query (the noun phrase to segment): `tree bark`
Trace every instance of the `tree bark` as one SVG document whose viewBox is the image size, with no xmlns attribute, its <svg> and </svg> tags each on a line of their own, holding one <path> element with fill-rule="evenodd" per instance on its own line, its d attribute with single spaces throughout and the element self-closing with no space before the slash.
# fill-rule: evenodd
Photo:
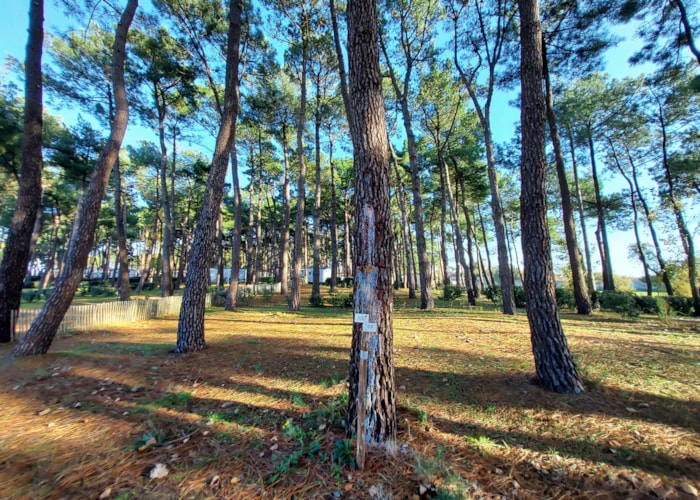
<svg viewBox="0 0 700 500">
<path fill-rule="evenodd" d="M 238 79 L 239 51 L 241 27 L 242 0 L 230 0 L 224 105 L 224 110 L 201 209 L 193 240 L 185 283 L 185 289 L 178 324 L 177 342 L 174 353 L 189 353 L 205 349 L 206 345 L 204 335 L 204 315 L 207 285 L 209 280 L 209 263 L 213 238 L 223 196 L 224 181 L 229 159 L 232 153 L 236 134 L 236 123 L 239 105 Z"/>
<path fill-rule="evenodd" d="M 41 312 L 12 352 L 11 357 L 18 357 L 46 353 L 68 309 L 81 280 L 93 242 L 98 221 L 102 198 L 113 166 L 117 158 L 126 129 L 128 120 L 128 109 L 124 77 L 125 49 L 127 34 L 138 5 L 138 0 L 129 0 L 117 26 L 114 43 L 111 69 L 116 111 L 109 138 L 99 156 L 86 192 L 78 208 L 63 270 L 57 280 L 53 292 L 46 302 Z"/>
<path fill-rule="evenodd" d="M 624 144 L 624 146 L 631 169 L 632 179 L 637 197 L 643 209 L 649 230 L 655 250 L 657 261 L 659 265 L 659 270 L 668 296 L 673 296 L 674 293 L 665 261 L 653 222 L 652 214 L 644 197 L 639 185 L 636 166 L 633 160 L 629 150 Z"/>
<path fill-rule="evenodd" d="M 237 157 L 234 149 L 231 156 L 232 164 L 232 171 L 234 195 L 234 226 L 232 238 L 232 263 L 231 268 L 230 285 L 226 297 L 224 309 L 230 311 L 237 311 L 237 305 L 239 277 L 241 266 L 241 245 L 242 209 L 240 184 L 238 170 Z"/>
<path fill-rule="evenodd" d="M 292 273 L 288 307 L 288 311 L 298 311 L 300 306 L 301 270 L 302 264 L 302 247 L 304 243 L 302 238 L 305 216 L 305 200 L 306 166 L 304 155 L 304 143 L 303 139 L 305 126 L 307 79 L 308 54 L 310 31 L 310 21 L 308 13 L 302 8 L 300 23 L 301 50 L 300 101 L 299 111 L 297 119 L 297 152 L 299 167 L 299 173 L 297 187 L 297 208 L 292 265 Z M 305 277 L 309 266 L 306 266 Z"/>
<path fill-rule="evenodd" d="M 388 141 L 391 157 L 391 161 L 394 167 L 394 171 L 396 178 L 396 191 L 399 202 L 399 206 L 401 214 L 402 238 L 405 255 L 408 293 L 408 298 L 412 299 L 416 298 L 416 288 L 414 264 L 409 221 L 406 205 L 404 188 L 401 180 L 397 155 L 390 141 Z"/>
<path fill-rule="evenodd" d="M 331 240 L 331 272 L 330 293 L 337 293 L 338 267 L 338 245 L 337 222 L 337 199 L 336 190 L 335 171 L 333 157 L 333 142 L 331 141 L 329 145 L 329 159 L 331 182 L 331 222 L 330 226 Z"/>
<path fill-rule="evenodd" d="M 283 197 L 284 202 L 283 211 L 283 218 L 281 232 L 279 264 L 279 272 L 281 287 L 281 294 L 286 296 L 288 292 L 289 258 L 291 206 L 290 183 L 290 170 L 287 143 L 286 123 L 282 123 L 282 144 L 284 163 L 284 174 Z"/>
<path fill-rule="evenodd" d="M 577 165 L 572 129 L 568 129 L 568 136 L 572 160 L 572 166 L 576 195 L 578 202 L 578 212 L 584 247 L 584 254 L 586 261 L 586 274 L 587 286 L 590 293 L 596 292 L 596 288 L 592 265 L 590 248 L 586 229 L 582 193 L 580 188 Z"/>
<path fill-rule="evenodd" d="M 554 110 L 554 103 L 546 49 L 546 44 L 543 39 L 542 53 L 544 78 L 546 93 L 546 113 L 555 159 L 555 163 L 559 185 L 565 237 L 571 272 L 574 297 L 578 315 L 589 315 L 592 311 L 592 304 L 586 284 L 582 261 L 577 239 L 573 208 L 569 186 L 564 163 L 564 158 Z"/>
<path fill-rule="evenodd" d="M 354 316 L 350 368 L 350 389 L 347 419 L 349 434 L 355 433 L 361 426 L 365 433 L 356 438 L 364 442 L 382 442 L 395 439 L 397 427 L 396 420 L 396 395 L 394 379 L 391 271 L 391 255 L 392 241 L 388 150 L 377 42 L 377 12 L 374 0 L 351 0 L 348 4 L 348 42 L 350 77 L 350 96 L 354 106 L 351 121 L 355 166 L 356 225 L 355 242 L 356 274 L 354 284 Z M 364 396 L 364 415 L 358 415 L 358 397 Z M 360 374 L 361 359 L 366 361 L 368 375 Z M 367 382 L 360 388 L 360 380 Z"/>
<path fill-rule="evenodd" d="M 611 255 L 607 235 L 607 230 L 600 192 L 600 185 L 597 172 L 592 131 L 589 123 L 587 135 L 591 165 L 591 170 L 593 179 L 595 195 L 595 202 L 598 221 L 598 238 L 602 268 L 603 286 L 604 290 L 614 291 L 615 288 L 611 260 Z"/>
<path fill-rule="evenodd" d="M 19 309 L 23 284 L 30 256 L 31 239 L 37 217 L 41 216 L 42 181 L 41 177 L 43 161 L 42 152 L 43 109 L 42 61 L 44 0 L 35 0 L 30 2 L 29 13 L 29 33 L 25 61 L 25 102 L 23 122 L 21 171 L 15 209 L 0 264 L 0 343 L 10 342 L 12 338 L 12 311 Z"/>
<path fill-rule="evenodd" d="M 320 249 L 321 227 L 321 154 L 320 139 L 321 117 L 320 79 L 316 79 L 316 92 L 315 125 L 314 123 L 315 131 L 315 189 L 313 217 L 313 270 L 312 297 L 320 297 Z"/>
<path fill-rule="evenodd" d="M 545 389 L 563 393 L 581 393 L 584 388 L 567 345 L 556 307 L 555 288 L 546 215 L 545 103 L 542 87 L 543 66 L 542 53 L 542 34 L 538 0 L 518 0 L 521 24 L 521 120 L 522 146 L 521 169 L 521 221 L 523 233 L 528 235 L 523 242 L 525 269 L 525 285 L 527 300 L 527 310 L 538 382 Z"/>
</svg>

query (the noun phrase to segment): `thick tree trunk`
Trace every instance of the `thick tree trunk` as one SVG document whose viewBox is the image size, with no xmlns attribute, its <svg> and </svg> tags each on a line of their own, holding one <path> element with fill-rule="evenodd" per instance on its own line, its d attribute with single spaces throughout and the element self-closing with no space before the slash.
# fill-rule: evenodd
<svg viewBox="0 0 700 500">
<path fill-rule="evenodd" d="M 43 354 L 47 352 L 80 283 L 94 237 L 98 221 L 102 198 L 113 166 L 117 158 L 126 129 L 128 120 L 128 109 L 124 79 L 125 45 L 128 31 L 138 4 L 138 0 L 129 0 L 117 26 L 113 48 L 112 69 L 111 67 L 116 110 L 109 138 L 99 156 L 86 192 L 78 208 L 64 268 L 57 280 L 53 292 L 46 302 L 40 314 L 12 352 L 10 357 L 18 357 L 37 354 Z"/>
<path fill-rule="evenodd" d="M 561 144 L 554 111 L 554 104 L 545 42 L 543 41 L 542 51 L 543 55 L 543 66 L 546 94 L 546 112 L 555 159 L 555 163 L 559 185 L 565 237 L 571 273 L 574 297 L 578 315 L 584 315 L 592 314 L 592 306 L 585 279 L 585 274 L 581 258 L 574 219 L 574 213 Z"/>
<path fill-rule="evenodd" d="M 351 0 L 348 4 L 348 46 L 350 66 L 350 96 L 354 105 L 351 123 L 354 150 L 355 168 L 356 223 L 355 244 L 356 272 L 354 290 L 354 310 L 353 335 L 350 365 L 350 389 L 347 419 L 349 435 L 355 433 L 360 427 L 365 433 L 356 437 L 361 442 L 383 442 L 395 439 L 397 426 L 396 419 L 396 394 L 394 382 L 391 268 L 391 255 L 392 241 L 388 149 L 382 92 L 382 81 L 379 69 L 377 38 L 377 12 L 374 0 Z M 360 366 L 367 366 L 367 374 L 360 373 Z"/>
<path fill-rule="evenodd" d="M 176 353 L 186 353 L 198 351 L 206 348 L 204 333 L 204 315 L 207 285 L 209 280 L 209 263 L 216 222 L 218 218 L 223 197 L 224 181 L 230 157 L 235 143 L 236 125 L 239 103 L 238 81 L 239 49 L 241 30 L 241 22 L 242 0 L 230 0 L 224 106 L 224 110 L 199 218 L 194 234 L 181 310 L 178 325 Z"/>
<path fill-rule="evenodd" d="M 567 345 L 556 307 L 555 289 L 546 214 L 545 106 L 545 101 L 542 89 L 542 36 L 538 0 L 518 0 L 521 23 L 521 120 L 522 146 L 521 169 L 521 220 L 523 233 L 529 236 L 523 240 L 523 247 L 526 271 L 525 284 L 527 299 L 527 310 L 538 381 L 543 388 L 562 393 L 581 393 L 584 388 Z"/>
<path fill-rule="evenodd" d="M 42 166 L 43 94 L 41 61 L 42 57 L 44 0 L 30 1 L 29 16 L 29 36 L 26 48 L 25 69 L 25 102 L 23 123 L 21 169 L 15 209 L 3 251 L 2 261 L 0 265 L 0 343 L 10 342 L 12 338 L 12 311 L 19 309 L 23 284 L 30 256 L 31 239 L 35 223 L 40 214 L 42 191 Z"/>
</svg>

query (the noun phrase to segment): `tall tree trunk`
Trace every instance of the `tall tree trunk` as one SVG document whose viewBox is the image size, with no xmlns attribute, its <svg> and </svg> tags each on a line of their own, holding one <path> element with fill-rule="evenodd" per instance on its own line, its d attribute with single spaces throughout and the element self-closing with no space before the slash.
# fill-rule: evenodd
<svg viewBox="0 0 700 500">
<path fill-rule="evenodd" d="M 305 200 L 306 166 L 304 155 L 304 143 L 303 139 L 304 133 L 307 94 L 307 72 L 310 29 L 310 21 L 308 13 L 303 9 L 301 21 L 301 49 L 300 104 L 297 119 L 297 152 L 299 167 L 299 171 L 297 187 L 297 208 L 292 265 L 292 275 L 288 306 L 288 311 L 298 311 L 300 306 L 301 268 L 302 262 L 303 231 L 305 216 Z M 308 271 L 308 266 L 306 266 L 305 275 Z"/>
<path fill-rule="evenodd" d="M 434 306 L 432 287 L 432 274 L 426 246 L 420 174 L 415 137 L 412 124 L 412 118 L 407 96 L 402 92 L 391 65 L 391 59 L 388 54 L 380 36 L 380 42 L 383 55 L 391 77 L 391 81 L 399 103 L 408 146 L 409 161 L 411 172 L 411 183 L 414 213 L 414 225 L 416 240 L 416 247 L 418 255 L 418 265 L 421 293 L 420 308 L 424 310 L 432 310 Z"/>
<path fill-rule="evenodd" d="M 647 291 L 647 296 L 652 296 L 652 282 L 646 257 L 644 253 L 639 231 L 638 210 L 635 193 L 634 185 L 630 177 L 629 177 L 620 163 L 615 147 L 611 139 L 608 136 L 608 140 L 616 167 L 627 183 L 629 188 L 630 201 L 633 215 L 633 230 L 635 237 L 635 243 L 638 256 L 642 265 Z"/>
<path fill-rule="evenodd" d="M 562 148 L 554 110 L 554 103 L 546 48 L 544 40 L 542 50 L 544 78 L 546 93 L 546 113 L 555 159 L 555 163 L 559 185 L 565 237 L 571 273 L 574 297 L 578 315 L 585 315 L 591 314 L 592 306 L 585 279 L 585 274 L 581 258 L 574 219 L 574 213 L 568 181 L 566 173 Z"/>
<path fill-rule="evenodd" d="M 43 24 L 44 0 L 30 1 L 29 14 L 29 34 L 25 59 L 25 102 L 23 122 L 21 171 L 15 209 L 0 264 L 0 343 L 10 342 L 12 338 L 12 311 L 19 309 L 23 283 L 30 255 L 31 238 L 36 219 L 40 216 L 42 189 L 41 175 L 43 160 L 42 156 L 43 102 L 42 69 Z"/>
<path fill-rule="evenodd" d="M 38 286 L 40 291 L 48 287 L 49 284 L 54 275 L 54 270 L 58 248 L 58 244 L 61 216 L 60 209 L 57 204 L 56 207 L 52 208 L 52 217 L 53 227 L 51 248 L 49 252 L 49 256 L 45 264 L 45 272 Z"/>
<path fill-rule="evenodd" d="M 666 194 L 667 201 L 671 206 L 674 215 L 682 246 L 687 259 L 689 283 L 691 290 L 691 295 L 693 300 L 694 316 L 700 316 L 700 291 L 698 287 L 697 280 L 695 249 L 692 235 L 687 226 L 680 203 L 679 202 L 669 164 L 668 153 L 668 143 L 666 125 L 661 102 L 658 102 L 658 116 L 659 124 L 662 135 L 662 163 L 664 179 L 666 183 L 668 190 Z"/>
<path fill-rule="evenodd" d="M 235 142 L 237 117 L 239 105 L 238 79 L 239 49 L 241 30 L 241 22 L 242 0 L 230 0 L 224 105 L 224 110 L 200 213 L 193 239 L 178 326 L 176 353 L 186 353 L 198 351 L 206 348 L 204 333 L 204 315 L 207 285 L 209 278 L 209 263 L 214 232 L 222 201 L 225 176 Z"/>
<path fill-rule="evenodd" d="M 502 294 L 502 306 L 504 314 L 513 315 L 517 312 L 515 300 L 512 274 L 508 254 L 508 247 L 505 223 L 499 189 L 492 133 L 490 112 L 493 93 L 493 85 L 495 81 L 495 69 L 500 57 L 504 34 L 500 32 L 496 34 L 495 50 L 490 51 L 488 58 L 489 81 L 487 94 L 483 106 L 479 98 L 476 82 L 468 77 L 459 64 L 457 40 L 455 35 L 454 44 L 455 65 L 461 80 L 468 92 L 478 116 L 483 133 L 487 164 L 487 169 L 491 199 L 491 208 L 496 238 L 500 285 Z M 489 269 L 491 266 L 487 245 L 487 256 L 489 260 Z M 455 32 L 457 28 L 455 19 Z"/>
<path fill-rule="evenodd" d="M 399 206 L 401 214 L 402 238 L 406 261 L 407 272 L 406 273 L 407 277 L 408 297 L 410 300 L 416 298 L 416 290 L 415 273 L 411 239 L 409 219 L 407 212 L 404 189 L 400 175 L 398 159 L 392 143 L 388 141 L 391 157 L 391 161 L 393 165 L 396 178 L 396 191 L 399 202 Z"/>
<path fill-rule="evenodd" d="M 490 277 L 491 282 L 495 287 L 495 280 L 493 275 L 492 266 L 488 244 L 487 235 L 484 222 L 479 205 L 477 205 L 477 212 L 479 219 L 480 227 L 484 244 L 487 261 L 488 269 L 488 273 Z"/>
<path fill-rule="evenodd" d="M 253 170 L 250 176 L 250 180 L 248 188 L 248 195 L 249 201 L 248 206 L 249 210 L 248 225 L 246 239 L 246 267 L 247 271 L 246 276 L 246 285 L 254 285 L 255 275 L 255 270 L 254 272 L 256 256 L 255 227 L 254 198 L 254 191 L 255 171 Z"/>
<path fill-rule="evenodd" d="M 639 185 L 636 166 L 629 150 L 623 143 L 631 169 L 632 178 L 634 185 L 635 192 L 644 212 L 648 227 L 655 250 L 657 261 L 659 265 L 659 273 L 661 276 L 668 296 L 673 296 L 674 293 L 667 267 L 653 222 L 652 214 L 644 197 Z"/>
<path fill-rule="evenodd" d="M 331 272 L 330 293 L 336 293 L 337 289 L 338 271 L 338 245 L 337 222 L 337 202 L 336 189 L 335 172 L 333 156 L 333 142 L 331 141 L 329 145 L 329 158 L 331 182 L 331 222 L 330 226 L 331 238 Z"/>
<path fill-rule="evenodd" d="M 225 310 L 230 311 L 237 311 L 237 306 L 239 276 L 241 265 L 241 243 L 242 213 L 243 209 L 241 201 L 241 194 L 237 160 L 237 156 L 234 149 L 231 156 L 234 197 L 234 227 L 232 235 L 232 261 L 231 268 L 230 285 L 226 295 Z M 282 284 L 286 281 L 283 274 L 283 279 Z"/>
<path fill-rule="evenodd" d="M 354 277 L 354 270 L 353 265 L 354 261 L 352 253 L 350 233 L 353 229 L 351 219 L 348 209 L 347 198 L 344 207 L 344 216 L 345 220 L 344 229 L 344 259 L 345 277 Z"/>
<path fill-rule="evenodd" d="M 396 394 L 394 382 L 391 266 L 392 243 L 388 149 L 382 92 L 382 80 L 379 68 L 377 40 L 377 10 L 374 0 L 351 0 L 348 5 L 348 46 L 350 66 L 350 95 L 354 105 L 351 122 L 355 165 L 356 226 L 355 237 L 356 272 L 354 290 L 354 309 L 353 336 L 350 363 L 350 389 L 347 422 L 348 434 L 356 433 L 361 426 L 365 433 L 356 438 L 365 442 L 382 442 L 396 439 Z M 367 366 L 367 376 L 361 376 L 360 365 Z M 361 397 L 363 413 L 358 412 L 358 402 Z M 360 388 L 360 380 L 367 384 Z"/>
<path fill-rule="evenodd" d="M 320 87 L 320 83 L 317 78 L 316 86 L 315 132 L 315 189 L 313 219 L 313 270 L 312 297 L 320 297 L 320 256 L 321 218 L 320 214 L 321 206 L 321 162 L 320 139 L 321 117 L 321 100 L 319 99 Z"/>
<path fill-rule="evenodd" d="M 288 291 L 289 259 L 291 205 L 290 184 L 290 170 L 287 144 L 286 123 L 282 123 L 282 144 L 284 163 L 284 174 L 283 197 L 284 202 L 283 209 L 283 219 L 281 231 L 281 235 L 279 259 L 279 273 L 281 285 L 280 289 L 282 295 L 287 295 Z"/>
<path fill-rule="evenodd" d="M 525 282 L 527 301 L 527 310 L 538 381 L 543 388 L 562 393 L 581 393 L 584 388 L 569 350 L 557 312 L 554 277 L 550 249 L 550 241 L 546 215 L 545 104 L 542 88 L 542 35 L 538 0 L 518 0 L 521 24 L 521 122 L 522 144 L 521 169 L 521 221 L 523 233 L 529 236 L 523 240 L 523 247 L 526 273 Z"/>
<path fill-rule="evenodd" d="M 447 286 L 451 284 L 449 273 L 449 259 L 447 253 L 447 232 L 446 228 L 447 210 L 447 197 L 444 173 L 444 167 L 438 158 L 439 165 L 440 183 L 440 190 L 442 194 L 440 202 L 440 250 L 443 281 L 443 286 Z M 460 265 L 458 261 L 456 263 L 456 267 Z M 457 285 L 459 285 L 459 281 L 457 279 Z"/>
<path fill-rule="evenodd" d="M 12 352 L 11 357 L 17 357 L 38 354 L 43 354 L 47 352 L 80 283 L 94 237 L 98 221 L 102 198 L 114 163 L 117 158 L 126 129 L 128 120 L 128 109 L 124 77 L 125 47 L 128 30 L 138 4 L 138 0 L 129 0 L 117 26 L 114 43 L 111 69 L 116 111 L 109 138 L 99 156 L 86 192 L 79 205 L 68 249 L 64 268 L 57 280 L 53 292 L 46 302 L 41 312 Z"/>
<path fill-rule="evenodd" d="M 590 248 L 586 229 L 582 193 L 580 187 L 577 167 L 577 163 L 574 144 L 573 133 L 571 129 L 567 129 L 572 161 L 572 167 L 576 193 L 576 197 L 578 201 L 578 213 L 584 247 L 584 254 L 586 261 L 586 277 L 589 294 L 596 291 L 595 279 L 593 273 Z"/>
<path fill-rule="evenodd" d="M 118 276 L 117 287 L 120 301 L 128 301 L 131 289 L 130 284 L 128 251 L 127 246 L 126 221 L 125 212 L 123 204 L 121 172 L 119 157 L 113 165 L 113 172 L 115 187 L 115 219 L 117 232 L 118 248 Z"/>
<path fill-rule="evenodd" d="M 598 221 L 598 228 L 597 235 L 599 243 L 601 261 L 602 265 L 603 289 L 611 291 L 615 290 L 611 259 L 606 227 L 600 191 L 600 187 L 597 170 L 592 131 L 589 123 L 587 133 L 591 165 L 591 169 L 594 186 L 595 196 L 595 202 Z"/>
</svg>

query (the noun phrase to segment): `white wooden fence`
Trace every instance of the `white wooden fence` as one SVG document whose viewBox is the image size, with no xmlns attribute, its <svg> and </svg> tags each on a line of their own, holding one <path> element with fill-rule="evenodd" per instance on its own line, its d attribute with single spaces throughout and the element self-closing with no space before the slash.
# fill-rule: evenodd
<svg viewBox="0 0 700 500">
<path fill-rule="evenodd" d="M 179 314 L 182 302 L 182 295 L 160 298 L 139 299 L 122 302 L 118 301 L 83 305 L 74 305 L 69 308 L 59 328 L 58 334 L 62 334 L 73 331 L 86 331 L 94 328 L 106 326 L 128 324 L 149 319 Z M 40 313 L 42 308 L 13 311 L 13 322 L 15 338 L 25 334 L 34 320 Z M 255 295 L 281 293 L 281 283 L 274 284 L 238 285 L 238 297 Z M 205 307 L 209 307 L 213 304 L 218 305 L 217 293 L 213 292 L 206 295 Z"/>
</svg>

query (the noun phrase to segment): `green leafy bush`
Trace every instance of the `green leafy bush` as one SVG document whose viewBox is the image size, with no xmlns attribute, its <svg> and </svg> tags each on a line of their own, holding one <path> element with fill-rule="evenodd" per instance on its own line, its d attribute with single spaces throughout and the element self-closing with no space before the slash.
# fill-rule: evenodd
<svg viewBox="0 0 700 500">
<path fill-rule="evenodd" d="M 485 296 L 495 304 L 502 300 L 502 294 L 500 286 L 488 286 L 483 291 L 484 296 Z"/>
<path fill-rule="evenodd" d="M 574 295 L 572 289 L 562 288 L 556 288 L 555 292 L 556 294 L 556 298 L 557 306 L 561 308 L 568 308 L 572 309 L 576 307 L 576 303 Z"/>
<path fill-rule="evenodd" d="M 445 285 L 443 288 L 443 299 L 445 300 L 452 301 L 457 299 L 463 295 L 464 291 L 462 287 L 451 285 Z"/>
<path fill-rule="evenodd" d="M 635 305 L 642 313 L 647 314 L 659 314 L 660 310 L 659 305 L 657 298 L 650 296 L 635 296 Z"/>
<path fill-rule="evenodd" d="M 311 307 L 323 307 L 324 303 L 324 299 L 320 295 L 318 296 L 311 296 L 309 300 L 309 303 Z"/>
<path fill-rule="evenodd" d="M 353 294 L 334 293 L 336 294 L 329 294 L 327 298 L 328 303 L 333 307 L 342 308 L 353 308 Z"/>
<path fill-rule="evenodd" d="M 633 292 L 603 291 L 596 295 L 602 311 L 610 311 L 628 315 L 629 316 L 638 316 L 640 311 L 636 303 L 636 296 Z"/>
<path fill-rule="evenodd" d="M 526 296 L 524 288 L 520 286 L 514 286 L 514 294 L 516 307 L 522 308 L 526 306 Z"/>
<path fill-rule="evenodd" d="M 666 298 L 667 301 L 670 308 L 678 314 L 687 315 L 691 314 L 693 307 L 693 302 L 692 298 L 687 297 L 675 296 L 671 296 Z"/>
</svg>

